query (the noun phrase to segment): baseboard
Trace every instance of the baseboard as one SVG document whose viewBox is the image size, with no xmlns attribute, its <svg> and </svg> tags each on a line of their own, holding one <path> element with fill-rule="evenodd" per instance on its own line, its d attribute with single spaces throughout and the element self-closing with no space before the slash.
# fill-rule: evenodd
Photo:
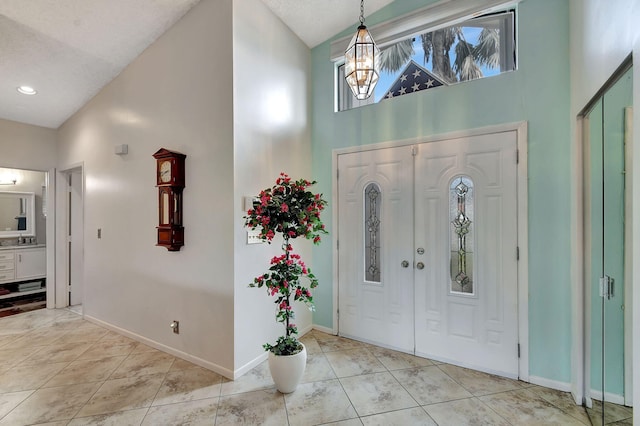
<svg viewBox="0 0 640 426">
<path fill-rule="evenodd" d="M 609 392 L 605 392 L 605 401 L 619 405 L 625 405 L 625 400 L 623 395 L 613 394 Z M 598 390 L 592 389 L 590 394 L 591 398 L 602 402 L 602 390 Z"/>
<path fill-rule="evenodd" d="M 229 379 L 233 380 L 239 376 L 233 371 L 216 364 L 165 345 L 142 336 L 85 314 L 83 317 L 88 321 L 142 343 L 197 365 L 215 372 Z M 266 359 L 266 354 L 264 354 L 264 359 Z"/>
<path fill-rule="evenodd" d="M 313 328 L 314 328 L 312 324 L 310 324 L 299 330 L 299 336 L 303 336 L 309 332 L 313 330 Z"/>
<path fill-rule="evenodd" d="M 329 334 L 333 335 L 337 335 L 337 332 L 332 328 L 322 326 L 318 325 L 314 325 L 313 324 L 312 329 Z"/>
<path fill-rule="evenodd" d="M 529 381 L 530 383 L 549 388 L 559 390 L 565 392 L 571 392 L 571 383 L 557 381 L 549 379 L 536 376 L 529 376 Z"/>
<path fill-rule="evenodd" d="M 233 376 L 233 380 L 238 378 L 245 374 L 252 369 L 263 362 L 268 359 L 268 352 L 266 351 L 260 355 L 239 368 L 234 370 Z"/>
</svg>

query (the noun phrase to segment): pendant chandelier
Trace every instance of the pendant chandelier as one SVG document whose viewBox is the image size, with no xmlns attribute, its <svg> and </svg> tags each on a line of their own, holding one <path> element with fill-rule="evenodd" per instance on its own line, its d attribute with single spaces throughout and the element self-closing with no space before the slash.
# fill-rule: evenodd
<svg viewBox="0 0 640 426">
<path fill-rule="evenodd" d="M 351 40 L 348 47 L 345 52 L 345 78 L 355 97 L 359 100 L 363 100 L 369 98 L 373 92 L 379 78 L 379 72 L 380 52 L 369 32 L 364 24 L 364 0 L 361 0 L 360 13 L 359 19 L 360 23 L 356 33 Z"/>
</svg>

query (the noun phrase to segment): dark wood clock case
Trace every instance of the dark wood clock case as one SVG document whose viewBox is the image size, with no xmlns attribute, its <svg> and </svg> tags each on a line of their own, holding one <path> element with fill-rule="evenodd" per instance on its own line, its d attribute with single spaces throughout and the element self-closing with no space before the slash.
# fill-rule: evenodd
<svg viewBox="0 0 640 426">
<path fill-rule="evenodd" d="M 186 155 L 162 148 L 152 155 L 156 160 L 156 186 L 158 190 L 158 211 L 157 246 L 165 247 L 170 251 L 179 251 L 184 244 L 183 209 L 183 202 L 182 197 L 185 184 L 185 161 Z"/>
</svg>

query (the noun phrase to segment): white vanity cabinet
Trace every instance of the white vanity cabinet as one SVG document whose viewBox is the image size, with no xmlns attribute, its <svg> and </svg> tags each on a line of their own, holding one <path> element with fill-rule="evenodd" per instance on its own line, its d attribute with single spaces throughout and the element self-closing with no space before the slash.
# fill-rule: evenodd
<svg viewBox="0 0 640 426">
<path fill-rule="evenodd" d="M 46 291 L 46 254 L 45 245 L 40 246 L 29 246 L 0 248 L 0 293 L 0 312 L 10 310 L 31 308 L 42 306 L 46 303 L 44 295 Z"/>
<path fill-rule="evenodd" d="M 0 250 L 0 284 L 10 282 L 26 280 L 34 278 L 44 278 L 46 275 L 46 257 L 45 246 L 25 246 L 25 247 Z"/>
<path fill-rule="evenodd" d="M 0 283 L 5 282 L 9 282 L 14 281 L 15 277 L 15 256 L 13 251 L 0 251 Z"/>
<path fill-rule="evenodd" d="M 45 247 L 39 247 L 37 248 L 33 248 L 16 250 L 14 255 L 15 257 L 15 280 L 24 280 L 34 278 L 42 278 L 46 276 L 46 258 Z"/>
</svg>

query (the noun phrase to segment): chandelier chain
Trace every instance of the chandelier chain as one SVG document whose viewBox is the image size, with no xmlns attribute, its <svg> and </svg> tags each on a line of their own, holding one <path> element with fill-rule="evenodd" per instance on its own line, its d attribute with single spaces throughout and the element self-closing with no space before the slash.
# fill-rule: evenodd
<svg viewBox="0 0 640 426">
<path fill-rule="evenodd" d="M 361 25 L 364 25 L 364 20 L 365 22 L 364 15 L 364 0 L 361 0 L 360 11 L 360 15 L 359 20 Z"/>
</svg>

